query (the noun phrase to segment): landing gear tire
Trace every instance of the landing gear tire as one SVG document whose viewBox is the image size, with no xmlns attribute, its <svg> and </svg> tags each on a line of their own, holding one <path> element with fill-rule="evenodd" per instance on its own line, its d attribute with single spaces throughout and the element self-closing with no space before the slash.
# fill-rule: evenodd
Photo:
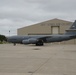
<svg viewBox="0 0 76 75">
<path fill-rule="evenodd" d="M 43 46 L 43 44 L 44 46 L 43 41 L 38 41 L 36 44 L 36 46 Z"/>
</svg>

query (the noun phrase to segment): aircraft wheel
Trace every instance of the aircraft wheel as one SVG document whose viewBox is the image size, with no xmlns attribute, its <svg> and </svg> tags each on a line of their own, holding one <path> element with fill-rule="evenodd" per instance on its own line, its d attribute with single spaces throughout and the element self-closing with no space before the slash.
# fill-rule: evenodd
<svg viewBox="0 0 76 75">
<path fill-rule="evenodd" d="M 39 40 L 36 44 L 36 46 L 43 46 L 44 45 L 42 40 Z"/>
</svg>

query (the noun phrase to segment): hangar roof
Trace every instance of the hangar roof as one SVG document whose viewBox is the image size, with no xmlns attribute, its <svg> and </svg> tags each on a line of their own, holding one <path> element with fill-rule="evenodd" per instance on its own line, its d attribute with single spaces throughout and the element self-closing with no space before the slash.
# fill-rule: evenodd
<svg viewBox="0 0 76 75">
<path fill-rule="evenodd" d="M 29 27 L 34 25 L 38 25 L 44 23 L 51 23 L 49 22 L 53 23 L 57 23 L 55 22 L 59 23 L 60 22 L 61 23 L 66 22 L 73 23 L 69 21 L 68 21 L 55 18 L 53 19 L 42 22 L 35 24 L 27 26 L 20 28 L 18 29 L 24 29 L 22 28 Z"/>
</svg>

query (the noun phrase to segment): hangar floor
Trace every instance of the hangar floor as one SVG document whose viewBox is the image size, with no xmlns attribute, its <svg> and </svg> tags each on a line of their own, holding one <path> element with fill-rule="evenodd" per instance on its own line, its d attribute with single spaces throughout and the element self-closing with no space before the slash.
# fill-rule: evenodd
<svg viewBox="0 0 76 75">
<path fill-rule="evenodd" d="M 4 45 L 0 45 L 0 75 L 76 75 L 76 45 L 59 45 L 49 44 L 45 44 L 45 46 L 42 46 L 38 47 L 40 46 L 28 45 L 20 45 L 14 46 L 11 44 L 2 44 Z"/>
</svg>

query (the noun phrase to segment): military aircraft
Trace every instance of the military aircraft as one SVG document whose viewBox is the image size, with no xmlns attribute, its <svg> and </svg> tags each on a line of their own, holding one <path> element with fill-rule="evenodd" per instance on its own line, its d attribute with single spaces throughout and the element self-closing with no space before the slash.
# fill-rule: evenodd
<svg viewBox="0 0 76 75">
<path fill-rule="evenodd" d="M 45 42 L 46 43 L 57 42 L 65 41 L 69 40 L 74 39 L 76 38 L 76 20 L 72 25 L 69 30 L 65 30 L 67 31 L 62 35 L 32 35 L 18 36 L 12 36 L 7 38 L 7 41 L 13 43 L 14 43 L 15 46 L 17 44 L 15 43 L 28 44 L 35 44 L 37 46 L 43 46 Z"/>
</svg>

